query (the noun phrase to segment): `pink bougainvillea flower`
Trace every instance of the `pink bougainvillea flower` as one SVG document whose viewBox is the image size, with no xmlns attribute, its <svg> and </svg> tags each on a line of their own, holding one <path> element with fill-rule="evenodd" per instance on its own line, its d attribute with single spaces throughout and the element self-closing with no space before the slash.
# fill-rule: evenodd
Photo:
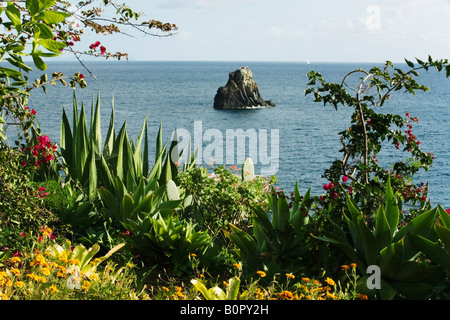
<svg viewBox="0 0 450 320">
<path fill-rule="evenodd" d="M 342 179 L 343 183 L 346 183 L 348 181 L 348 177 L 347 176 L 343 176 Z"/>
<path fill-rule="evenodd" d="M 447 211 L 446 212 L 450 215 L 450 208 L 445 210 Z"/>
<path fill-rule="evenodd" d="M 31 114 L 36 115 L 37 113 L 35 109 L 32 109 L 31 112 Z"/>
<path fill-rule="evenodd" d="M 106 48 L 103 46 L 101 46 L 100 49 L 101 55 L 104 55 L 106 51 Z"/>
<path fill-rule="evenodd" d="M 25 237 L 26 233 L 25 235 L 25 232 L 21 232 L 20 235 L 21 237 Z"/>
<path fill-rule="evenodd" d="M 323 187 L 324 190 L 328 190 L 329 188 L 327 184 L 324 184 Z"/>
<path fill-rule="evenodd" d="M 45 191 L 45 187 L 39 187 L 38 189 L 40 192 Z"/>
<path fill-rule="evenodd" d="M 24 167 L 28 164 L 26 163 L 28 162 L 24 161 L 21 163 L 22 167 Z"/>
</svg>

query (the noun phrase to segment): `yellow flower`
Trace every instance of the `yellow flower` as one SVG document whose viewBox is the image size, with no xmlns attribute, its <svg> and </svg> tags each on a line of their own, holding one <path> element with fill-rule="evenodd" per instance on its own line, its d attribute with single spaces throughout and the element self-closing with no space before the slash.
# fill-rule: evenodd
<svg viewBox="0 0 450 320">
<path fill-rule="evenodd" d="M 197 255 L 193 253 L 190 253 L 189 256 L 192 257 L 197 257 Z"/>
<path fill-rule="evenodd" d="M 20 275 L 20 270 L 16 268 L 14 268 L 10 270 L 11 272 L 12 273 L 16 275 Z"/>
<path fill-rule="evenodd" d="M 33 274 L 27 274 L 27 278 L 28 277 L 37 282 L 39 281 L 39 277 Z"/>
<path fill-rule="evenodd" d="M 48 274 L 49 276 L 51 272 L 50 269 L 46 268 L 42 268 L 42 272 L 43 274 L 48 276 Z"/>
<path fill-rule="evenodd" d="M 257 288 L 255 292 L 255 295 L 258 300 L 263 300 L 264 298 L 264 292 L 259 288 Z"/>
<path fill-rule="evenodd" d="M 200 274 L 199 277 L 203 279 L 205 279 L 205 276 L 202 274 Z"/>
<path fill-rule="evenodd" d="M 51 285 L 49 289 L 50 289 L 50 293 L 53 293 L 51 294 L 56 293 L 59 291 L 55 285 Z"/>
<path fill-rule="evenodd" d="M 91 285 L 89 281 L 84 281 L 82 287 L 82 288 L 86 293 Z"/>
<path fill-rule="evenodd" d="M 19 288 L 21 288 L 26 284 L 24 282 L 20 281 L 16 281 L 14 285 Z"/>
<path fill-rule="evenodd" d="M 19 257 L 13 257 L 12 259 L 11 257 L 11 262 L 14 263 L 16 263 L 21 262 L 21 258 Z"/>
<path fill-rule="evenodd" d="M 278 299 L 285 300 L 291 300 L 293 299 L 293 295 L 292 292 L 288 291 L 282 291 L 282 292 L 278 294 Z"/>
<path fill-rule="evenodd" d="M 328 297 L 334 299 L 338 299 L 338 297 L 331 293 L 327 292 L 326 295 Z"/>
<path fill-rule="evenodd" d="M 135 266 L 131 263 L 127 263 L 127 265 L 130 269 L 134 267 Z"/>
<path fill-rule="evenodd" d="M 354 263 L 350 264 L 350 266 L 354 269 L 355 269 L 357 265 Z"/>
<path fill-rule="evenodd" d="M 266 273 L 263 271 L 257 271 L 257 274 L 262 278 L 266 276 Z"/>
<path fill-rule="evenodd" d="M 229 284 L 225 281 L 223 281 L 223 284 L 226 288 L 228 285 Z"/>
<path fill-rule="evenodd" d="M 241 269 L 241 265 L 238 263 L 235 263 L 232 265 L 238 269 Z"/>
<path fill-rule="evenodd" d="M 289 279 L 295 279 L 295 275 L 294 275 L 290 273 L 291 274 L 286 274 L 286 277 Z"/>
<path fill-rule="evenodd" d="M 4 283 L 5 286 L 8 287 L 12 287 L 13 285 L 12 281 L 10 281 L 12 280 L 8 278 Z"/>
<path fill-rule="evenodd" d="M 342 265 L 341 268 L 341 270 L 346 270 L 350 269 L 350 266 L 346 265 Z"/>
<path fill-rule="evenodd" d="M 310 280 L 309 278 L 305 277 L 304 278 L 303 276 L 302 281 L 307 282 L 311 281 Z"/>
<path fill-rule="evenodd" d="M 163 286 L 162 289 L 166 291 L 167 292 L 169 292 L 169 289 L 168 288 Z"/>
<path fill-rule="evenodd" d="M 7 294 L 0 294 L 0 300 L 9 300 L 9 298 L 5 295 Z"/>
<path fill-rule="evenodd" d="M 336 285 L 335 284 L 334 280 L 328 277 L 325 279 L 325 282 L 332 286 Z"/>
<path fill-rule="evenodd" d="M 80 261 L 77 259 L 70 259 L 69 262 L 76 265 L 80 265 Z"/>
<path fill-rule="evenodd" d="M 177 292 L 181 292 L 182 290 L 182 288 L 178 286 L 176 287 L 175 288 L 175 289 Z"/>
</svg>

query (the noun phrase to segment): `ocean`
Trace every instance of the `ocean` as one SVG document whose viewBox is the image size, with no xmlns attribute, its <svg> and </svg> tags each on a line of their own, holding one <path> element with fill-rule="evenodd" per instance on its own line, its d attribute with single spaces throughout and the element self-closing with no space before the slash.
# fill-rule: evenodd
<svg viewBox="0 0 450 320">
<path fill-rule="evenodd" d="M 247 135 L 245 156 L 251 156 L 255 163 L 256 173 L 274 173 L 278 180 L 277 187 L 291 193 L 297 181 L 303 194 L 310 188 L 313 195 L 320 195 L 323 191 L 322 186 L 326 181 L 321 176 L 335 159 L 341 158 L 338 132 L 348 127 L 352 110 L 348 108 L 335 109 L 313 101 L 313 96 L 304 94 L 307 84 L 307 72 L 314 70 L 320 72 L 327 81 L 338 82 L 350 71 L 360 68 L 368 69 L 377 64 L 343 63 L 238 62 L 144 62 L 122 61 L 92 61 L 85 64 L 96 75 L 95 81 L 78 62 L 48 62 L 48 75 L 57 70 L 69 75 L 80 72 L 85 75 L 88 86 L 85 90 L 76 89 L 77 101 L 85 105 L 89 120 L 92 100 L 100 94 L 102 123 L 105 137 L 109 121 L 112 99 L 114 102 L 116 131 L 126 121 L 128 134 L 135 140 L 142 127 L 144 118 L 148 115 L 148 126 L 152 153 L 158 129 L 161 123 L 165 140 L 170 139 L 175 129 L 181 133 L 185 142 L 190 137 L 194 145 L 202 148 L 202 165 L 209 168 L 214 159 L 214 166 L 219 164 L 240 166 L 243 152 L 238 150 L 239 140 L 235 140 L 234 153 L 231 144 L 232 133 Z M 421 120 L 413 129 L 421 143 L 422 150 L 435 154 L 434 166 L 427 172 L 422 171 L 415 178 L 415 182 L 429 183 L 429 196 L 433 205 L 441 204 L 445 208 L 450 207 L 450 144 L 450 81 L 443 73 L 431 72 L 422 72 L 417 81 L 430 87 L 430 91 L 412 94 L 394 94 L 383 108 L 384 112 L 402 114 L 408 112 Z M 264 99 L 274 101 L 277 107 L 246 110 L 215 110 L 212 105 L 218 88 L 226 84 L 229 73 L 243 66 L 249 67 Z M 59 142 L 61 118 L 63 107 L 71 119 L 73 89 L 59 85 L 48 86 L 46 95 L 41 89 L 34 90 L 28 105 L 38 111 L 37 118 L 43 131 L 55 142 Z M 385 156 L 387 163 L 396 156 L 389 152 Z M 395 65 L 406 70 L 406 65 Z M 31 73 L 30 80 L 36 75 Z"/>
</svg>

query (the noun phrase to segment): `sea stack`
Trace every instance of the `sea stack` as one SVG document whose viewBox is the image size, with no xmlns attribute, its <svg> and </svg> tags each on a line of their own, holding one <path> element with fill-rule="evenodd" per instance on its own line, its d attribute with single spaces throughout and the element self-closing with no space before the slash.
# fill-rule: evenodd
<svg viewBox="0 0 450 320">
<path fill-rule="evenodd" d="M 257 85 L 253 78 L 252 71 L 246 66 L 239 69 L 229 74 L 229 79 L 226 85 L 219 88 L 217 91 L 214 101 L 214 108 L 219 109 L 249 109 L 267 107 L 275 107 L 273 100 L 265 101 L 261 96 Z"/>
</svg>

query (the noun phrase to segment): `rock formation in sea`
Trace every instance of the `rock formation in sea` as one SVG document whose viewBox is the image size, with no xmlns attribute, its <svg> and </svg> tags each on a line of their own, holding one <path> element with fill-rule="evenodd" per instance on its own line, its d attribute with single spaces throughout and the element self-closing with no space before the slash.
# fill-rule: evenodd
<svg viewBox="0 0 450 320">
<path fill-rule="evenodd" d="M 226 85 L 219 88 L 214 99 L 214 108 L 219 109 L 243 109 L 267 107 L 275 107 L 275 104 L 272 100 L 266 101 L 261 97 L 257 84 L 253 79 L 252 71 L 247 67 L 241 67 L 241 68 L 229 74 L 229 79 Z"/>
</svg>

